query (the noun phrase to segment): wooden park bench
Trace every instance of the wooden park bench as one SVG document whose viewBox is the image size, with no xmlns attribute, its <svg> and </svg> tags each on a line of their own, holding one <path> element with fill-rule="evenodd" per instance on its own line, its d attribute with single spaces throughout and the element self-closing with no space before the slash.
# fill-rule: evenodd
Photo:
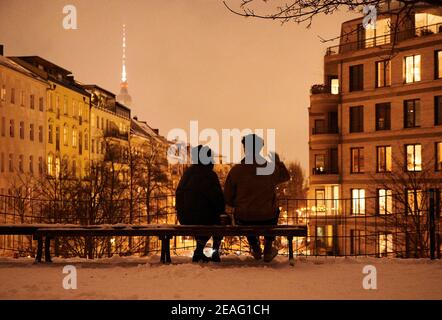
<svg viewBox="0 0 442 320">
<path fill-rule="evenodd" d="M 161 256 L 160 261 L 163 263 L 171 263 L 170 250 L 170 239 L 176 236 L 247 236 L 255 235 L 262 236 L 282 236 L 287 238 L 289 253 L 289 263 L 294 264 L 293 241 L 293 237 L 307 237 L 307 227 L 303 225 L 254 226 L 212 225 L 214 226 L 197 225 L 118 225 L 91 225 L 87 226 L 73 225 L 34 225 L 27 226 L 16 225 L 0 226 L 0 234 L 22 234 L 31 235 L 38 241 L 36 261 L 41 263 L 43 251 L 43 242 L 45 249 L 45 261 L 50 262 L 50 239 L 57 237 L 102 237 L 125 236 L 129 237 L 136 236 L 157 236 L 161 241 Z"/>
</svg>

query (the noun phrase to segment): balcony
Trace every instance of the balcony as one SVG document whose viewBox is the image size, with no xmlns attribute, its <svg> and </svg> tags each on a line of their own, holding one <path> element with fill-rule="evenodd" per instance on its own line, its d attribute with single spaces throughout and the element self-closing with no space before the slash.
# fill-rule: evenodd
<svg viewBox="0 0 442 320">
<path fill-rule="evenodd" d="M 318 167 L 314 167 L 316 168 L 312 168 L 312 175 L 335 175 L 339 173 L 337 168 L 330 168 Z"/>
<path fill-rule="evenodd" d="M 128 134 L 126 133 L 122 133 L 117 129 L 109 129 L 105 131 L 104 134 L 105 137 L 114 138 L 122 140 L 128 141 Z"/>
<path fill-rule="evenodd" d="M 394 32 L 363 40 L 351 42 L 343 43 L 333 46 L 327 48 L 326 52 L 326 56 L 330 56 L 363 49 L 376 47 L 384 45 L 396 44 L 405 40 L 432 35 L 440 33 L 442 34 L 442 23 L 438 23 L 422 27 L 412 28 L 401 31 L 394 33 Z"/>
<path fill-rule="evenodd" d="M 320 127 L 316 128 L 312 128 L 312 135 L 327 134 L 338 134 L 339 132 L 338 128 L 337 127 L 333 128 L 325 128 Z"/>
</svg>

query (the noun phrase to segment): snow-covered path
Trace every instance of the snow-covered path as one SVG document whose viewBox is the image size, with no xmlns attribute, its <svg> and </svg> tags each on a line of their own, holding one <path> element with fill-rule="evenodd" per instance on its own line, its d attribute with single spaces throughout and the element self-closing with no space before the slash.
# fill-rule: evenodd
<svg viewBox="0 0 442 320">
<path fill-rule="evenodd" d="M 50 265 L 34 265 L 32 259 L 0 259 L 0 299 L 442 299 L 442 261 L 363 258 L 318 258 L 298 259 L 295 267 L 289 267 L 286 257 L 279 257 L 269 264 L 255 261 L 249 257 L 224 256 L 222 264 L 192 264 L 189 257 L 172 257 L 174 265 L 160 265 L 158 256 L 146 258 L 116 258 L 96 260 L 70 259 L 57 259 Z M 62 281 L 65 276 L 62 272 L 64 265 L 73 265 L 77 268 L 78 286 L 76 290 L 63 290 Z M 365 290 L 362 285 L 364 275 L 361 271 L 365 265 L 374 265 L 377 270 L 377 290 Z"/>
</svg>

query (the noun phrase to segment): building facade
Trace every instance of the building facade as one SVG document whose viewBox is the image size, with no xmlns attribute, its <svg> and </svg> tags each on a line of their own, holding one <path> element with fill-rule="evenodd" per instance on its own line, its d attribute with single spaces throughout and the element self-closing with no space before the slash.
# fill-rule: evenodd
<svg viewBox="0 0 442 320">
<path fill-rule="evenodd" d="M 408 252 L 406 248 L 419 245 L 412 242 L 417 233 L 411 226 L 404 227 L 397 223 L 393 225 L 389 216 L 400 213 L 411 214 L 425 211 L 426 191 L 432 188 L 441 189 L 442 168 L 442 9 L 424 6 L 399 20 L 390 12 L 383 12 L 378 18 L 375 29 L 363 29 L 362 18 L 343 23 L 340 44 L 327 50 L 324 60 L 324 84 L 312 86 L 309 113 L 309 152 L 310 156 L 309 203 L 307 208 L 316 218 L 311 225 L 310 232 L 319 250 L 327 254 L 364 254 L 387 255 L 393 252 Z"/>
<path fill-rule="evenodd" d="M 46 171 L 49 176 L 56 177 L 83 177 L 87 175 L 89 162 L 89 116 L 90 94 L 81 87 L 74 79 L 71 72 L 49 61 L 37 56 L 31 56 L 27 57 L 14 57 L 13 60 L 29 70 L 45 79 L 49 82 L 50 87 L 47 91 L 46 124 Z"/>
<path fill-rule="evenodd" d="M 42 78 L 34 74 L 8 58 L 0 56 L 0 174 L 0 195 L 29 196 L 29 190 L 15 189 L 20 185 L 26 185 L 26 181 L 32 176 L 43 175 L 46 155 L 46 91 L 49 87 L 49 83 Z"/>
</svg>

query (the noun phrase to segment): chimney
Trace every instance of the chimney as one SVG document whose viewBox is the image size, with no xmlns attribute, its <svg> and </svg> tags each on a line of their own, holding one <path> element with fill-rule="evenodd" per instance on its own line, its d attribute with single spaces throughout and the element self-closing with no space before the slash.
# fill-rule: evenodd
<svg viewBox="0 0 442 320">
<path fill-rule="evenodd" d="M 0 56 L 3 56 L 4 54 L 4 46 L 2 45 L 0 45 Z"/>
<path fill-rule="evenodd" d="M 134 116 L 133 119 L 137 121 L 138 121 L 138 117 L 136 116 Z"/>
</svg>

